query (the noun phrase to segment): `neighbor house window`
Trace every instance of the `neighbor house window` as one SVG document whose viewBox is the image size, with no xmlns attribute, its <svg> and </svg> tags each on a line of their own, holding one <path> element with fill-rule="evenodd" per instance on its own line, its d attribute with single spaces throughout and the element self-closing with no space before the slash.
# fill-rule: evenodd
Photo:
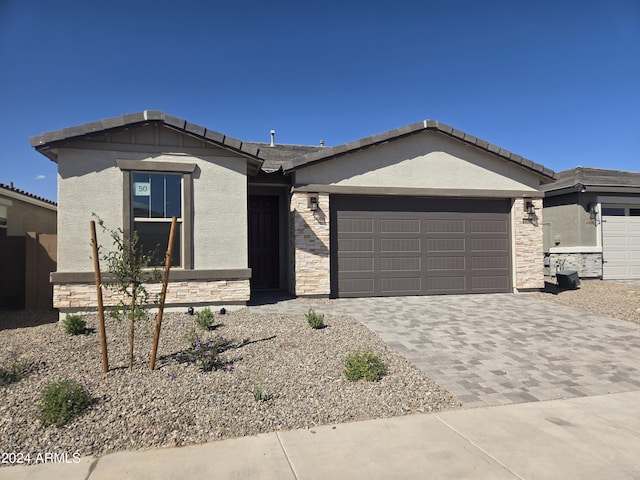
<svg viewBox="0 0 640 480">
<path fill-rule="evenodd" d="M 171 266 L 181 266 L 181 234 L 183 214 L 182 200 L 183 196 L 183 175 L 178 173 L 131 172 L 131 200 L 133 229 L 138 235 L 141 246 L 144 252 L 154 252 L 154 265 L 164 265 L 167 250 L 172 216 L 177 217 L 177 229 L 175 233 Z"/>
<path fill-rule="evenodd" d="M 6 206 L 4 205 L 0 205 L 0 236 L 7 236 L 7 226 L 8 210 Z"/>
</svg>

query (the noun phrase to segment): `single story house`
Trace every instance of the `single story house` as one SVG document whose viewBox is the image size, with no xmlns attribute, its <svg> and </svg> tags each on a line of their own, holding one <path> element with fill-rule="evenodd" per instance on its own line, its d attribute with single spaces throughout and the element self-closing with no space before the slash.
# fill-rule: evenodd
<svg viewBox="0 0 640 480">
<path fill-rule="evenodd" d="M 578 167 L 557 173 L 555 182 L 544 185 L 544 229 L 545 275 L 554 276 L 557 270 L 566 269 L 576 270 L 581 278 L 622 279 L 640 279 L 640 173 L 596 168 Z"/>
<path fill-rule="evenodd" d="M 279 145 L 272 139 L 271 143 L 244 142 L 159 111 L 146 111 L 46 133 L 29 139 L 32 146 L 58 164 L 58 271 L 52 275 L 55 308 L 66 309 L 91 307 L 96 303 L 88 224 L 94 211 L 110 227 L 121 227 L 128 236 L 135 229 L 145 244 L 166 244 L 171 215 L 177 216 L 180 230 L 167 297 L 168 305 L 194 305 L 248 302 L 253 288 L 281 288 L 299 296 L 337 297 L 512 292 L 543 287 L 542 186 L 554 180 L 554 171 L 438 121 L 427 120 L 335 147 Z"/>
<path fill-rule="evenodd" d="M 49 281 L 49 274 L 56 269 L 56 248 L 57 208 L 56 203 L 18 188 L 11 184 L 0 183 L 0 309 L 8 308 L 15 309 L 50 309 L 52 305 L 52 287 Z"/>
</svg>

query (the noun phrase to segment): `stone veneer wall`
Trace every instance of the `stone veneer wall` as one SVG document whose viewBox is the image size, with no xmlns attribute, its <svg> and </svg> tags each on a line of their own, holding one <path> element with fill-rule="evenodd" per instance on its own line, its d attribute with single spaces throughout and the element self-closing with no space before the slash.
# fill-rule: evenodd
<svg viewBox="0 0 640 480">
<path fill-rule="evenodd" d="M 250 287 L 249 280 L 217 280 L 213 281 L 194 281 L 172 282 L 168 284 L 165 305 L 180 304 L 221 303 L 228 303 L 247 302 L 250 297 Z M 97 308 L 97 301 L 95 284 L 77 284 L 55 284 L 53 290 L 53 308 Z M 112 306 L 118 303 L 119 296 L 107 288 L 103 288 L 103 301 L 105 306 Z M 146 287 L 152 298 L 161 292 L 161 284 L 151 284 Z"/>
<path fill-rule="evenodd" d="M 602 278 L 603 274 L 603 260 L 602 253 L 597 252 L 593 253 L 549 253 L 550 263 L 549 272 L 550 276 L 555 277 L 555 271 L 564 269 L 576 270 L 580 278 Z"/>
<path fill-rule="evenodd" d="M 544 287 L 544 265 L 542 219 L 542 199 L 532 199 L 536 212 L 533 221 L 526 220 L 528 216 L 524 208 L 524 198 L 516 198 L 512 208 L 512 214 L 515 242 L 515 289 L 535 289 Z"/>
<path fill-rule="evenodd" d="M 327 297 L 330 293 L 330 239 L 329 216 L 329 194 L 318 194 L 319 207 L 317 211 L 311 211 L 308 206 L 308 193 L 294 192 L 291 199 L 291 210 L 294 239 L 294 247 L 293 251 L 294 261 L 294 279 L 293 291 L 296 295 L 307 296 L 319 295 Z"/>
</svg>

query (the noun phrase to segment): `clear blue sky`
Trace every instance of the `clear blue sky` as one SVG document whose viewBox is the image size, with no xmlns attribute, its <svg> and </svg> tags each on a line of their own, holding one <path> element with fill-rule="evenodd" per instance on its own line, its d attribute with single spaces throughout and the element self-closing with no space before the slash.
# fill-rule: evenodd
<svg viewBox="0 0 640 480">
<path fill-rule="evenodd" d="M 546 0 L 348 1 L 325 0 L 316 2 L 270 0 L 224 1 L 94 1 L 0 0 L 0 181 L 48 198 L 56 200 L 56 165 L 29 147 L 28 138 L 43 132 L 154 108 L 243 140 L 267 142 L 272 128 L 279 143 L 336 145 L 426 119 L 439 120 L 558 171 L 579 165 L 640 171 L 640 0 Z"/>
</svg>

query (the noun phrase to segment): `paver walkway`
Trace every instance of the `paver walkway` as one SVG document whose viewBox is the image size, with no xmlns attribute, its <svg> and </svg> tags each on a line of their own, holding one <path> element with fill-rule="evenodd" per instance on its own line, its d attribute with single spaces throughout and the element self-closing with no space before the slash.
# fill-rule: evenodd
<svg viewBox="0 0 640 480">
<path fill-rule="evenodd" d="M 524 294 L 495 294 L 485 295 L 405 297 L 323 300 L 316 304 L 292 300 L 250 307 L 253 311 L 265 313 L 304 313 L 311 307 L 328 315 L 350 315 L 378 334 L 381 339 L 451 392 L 467 407 L 508 404 L 640 390 L 640 326 L 619 320 L 590 314 L 583 311 L 535 299 Z"/>
</svg>

